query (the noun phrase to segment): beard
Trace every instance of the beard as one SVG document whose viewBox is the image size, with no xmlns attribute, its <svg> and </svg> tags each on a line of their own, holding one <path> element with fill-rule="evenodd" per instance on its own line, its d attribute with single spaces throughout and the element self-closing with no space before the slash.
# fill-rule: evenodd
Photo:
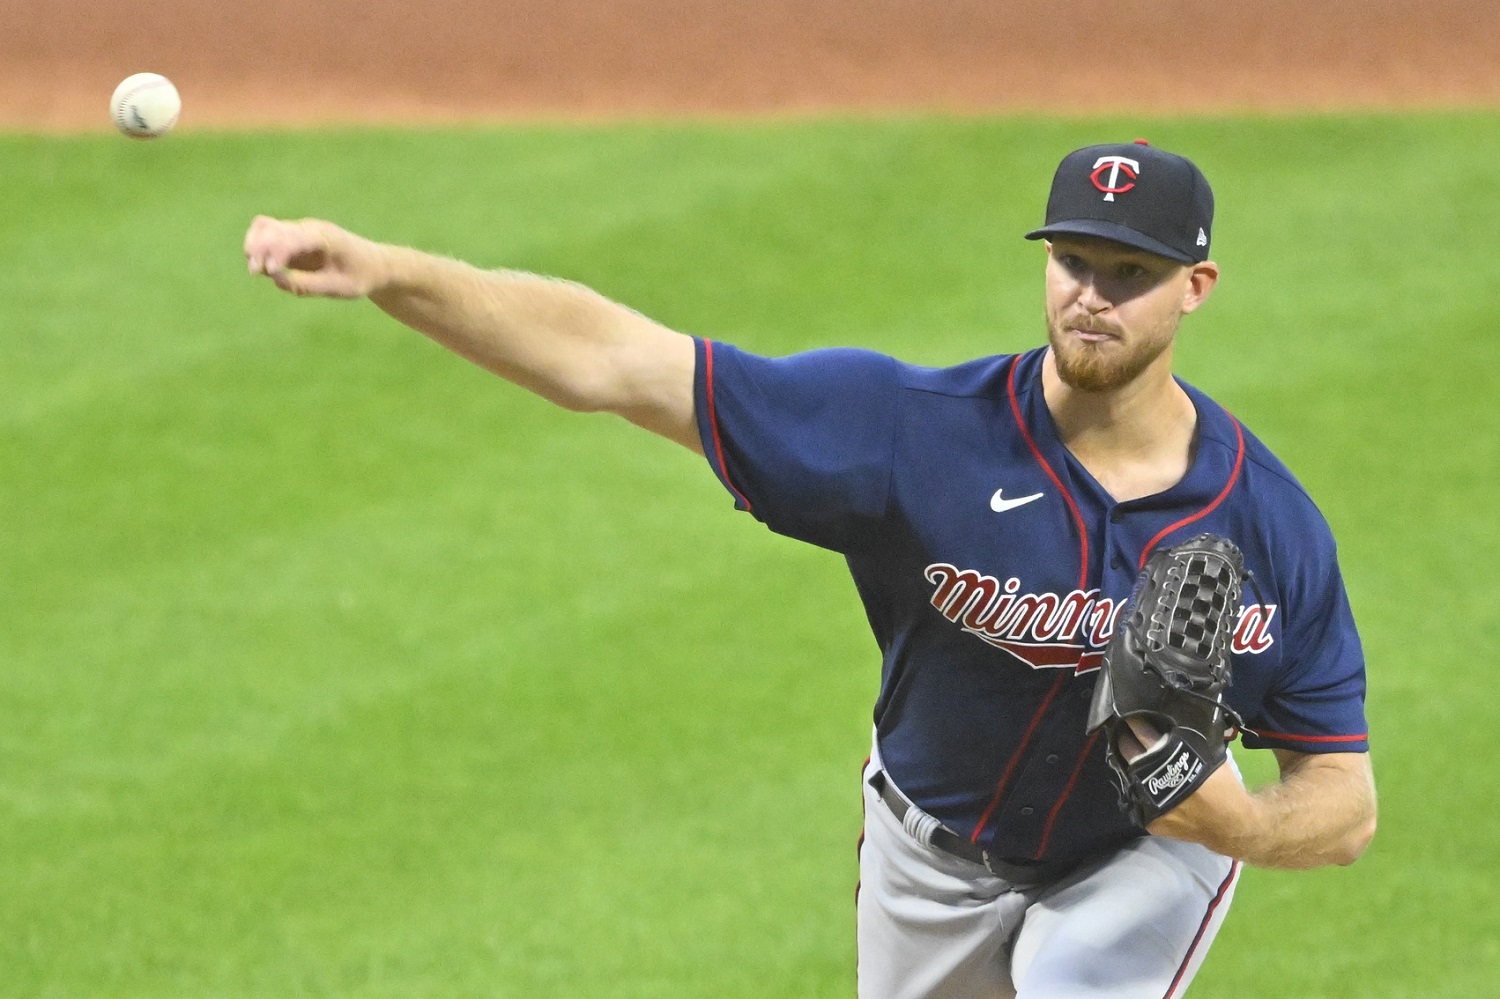
<svg viewBox="0 0 1500 999">
<path fill-rule="evenodd" d="M 1050 316 L 1047 321 L 1049 341 L 1059 377 L 1069 387 L 1083 391 L 1098 393 L 1116 390 L 1132 382 L 1161 357 L 1171 344 L 1180 318 L 1180 314 L 1165 321 L 1157 328 L 1135 334 L 1129 343 L 1122 339 L 1112 339 L 1096 344 L 1081 342 Z M 1103 332 L 1116 333 L 1112 328 Z"/>
</svg>

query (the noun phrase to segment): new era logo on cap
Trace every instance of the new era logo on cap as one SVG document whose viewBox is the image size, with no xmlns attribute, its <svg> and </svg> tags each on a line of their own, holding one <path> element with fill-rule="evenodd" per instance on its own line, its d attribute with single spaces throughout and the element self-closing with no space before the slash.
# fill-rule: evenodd
<svg viewBox="0 0 1500 999">
<path fill-rule="evenodd" d="M 1214 207 L 1212 192 L 1205 177 L 1189 159 L 1137 142 L 1086 147 L 1069 154 L 1057 168 L 1047 206 L 1045 226 L 1027 234 L 1028 239 L 1049 238 L 1056 235 L 1086 235 L 1112 240 L 1186 263 L 1202 262 L 1208 257 Z"/>
</svg>

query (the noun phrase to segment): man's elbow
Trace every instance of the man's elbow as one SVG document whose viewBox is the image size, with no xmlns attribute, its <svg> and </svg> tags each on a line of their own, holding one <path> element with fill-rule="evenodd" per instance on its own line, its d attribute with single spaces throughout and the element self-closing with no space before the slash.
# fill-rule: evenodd
<svg viewBox="0 0 1500 999">
<path fill-rule="evenodd" d="M 1377 828 L 1377 817 L 1372 813 L 1345 837 L 1338 854 L 1334 857 L 1333 862 L 1342 866 L 1348 866 L 1360 859 L 1373 839 Z"/>
</svg>

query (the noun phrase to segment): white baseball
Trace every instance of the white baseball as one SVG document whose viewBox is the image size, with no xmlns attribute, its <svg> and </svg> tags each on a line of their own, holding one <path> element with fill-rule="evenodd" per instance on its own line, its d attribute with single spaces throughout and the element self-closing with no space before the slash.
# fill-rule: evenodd
<svg viewBox="0 0 1500 999">
<path fill-rule="evenodd" d="M 111 100 L 111 113 L 114 124 L 123 133 L 133 138 L 150 139 L 166 134 L 176 123 L 181 111 L 181 98 L 175 86 L 163 75 L 152 73 L 137 73 L 126 78 L 116 88 Z"/>
</svg>

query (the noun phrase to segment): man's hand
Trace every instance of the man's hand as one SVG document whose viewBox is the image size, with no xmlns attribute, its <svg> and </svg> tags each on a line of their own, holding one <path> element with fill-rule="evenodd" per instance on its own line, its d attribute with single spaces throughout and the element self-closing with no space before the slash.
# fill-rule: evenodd
<svg viewBox="0 0 1500 999">
<path fill-rule="evenodd" d="M 349 299 L 364 297 L 377 288 L 382 277 L 379 247 L 330 223 L 318 220 L 284 221 L 258 215 L 253 221 L 245 238 L 244 247 L 249 273 L 267 275 L 282 289 L 294 294 Z"/>
</svg>

